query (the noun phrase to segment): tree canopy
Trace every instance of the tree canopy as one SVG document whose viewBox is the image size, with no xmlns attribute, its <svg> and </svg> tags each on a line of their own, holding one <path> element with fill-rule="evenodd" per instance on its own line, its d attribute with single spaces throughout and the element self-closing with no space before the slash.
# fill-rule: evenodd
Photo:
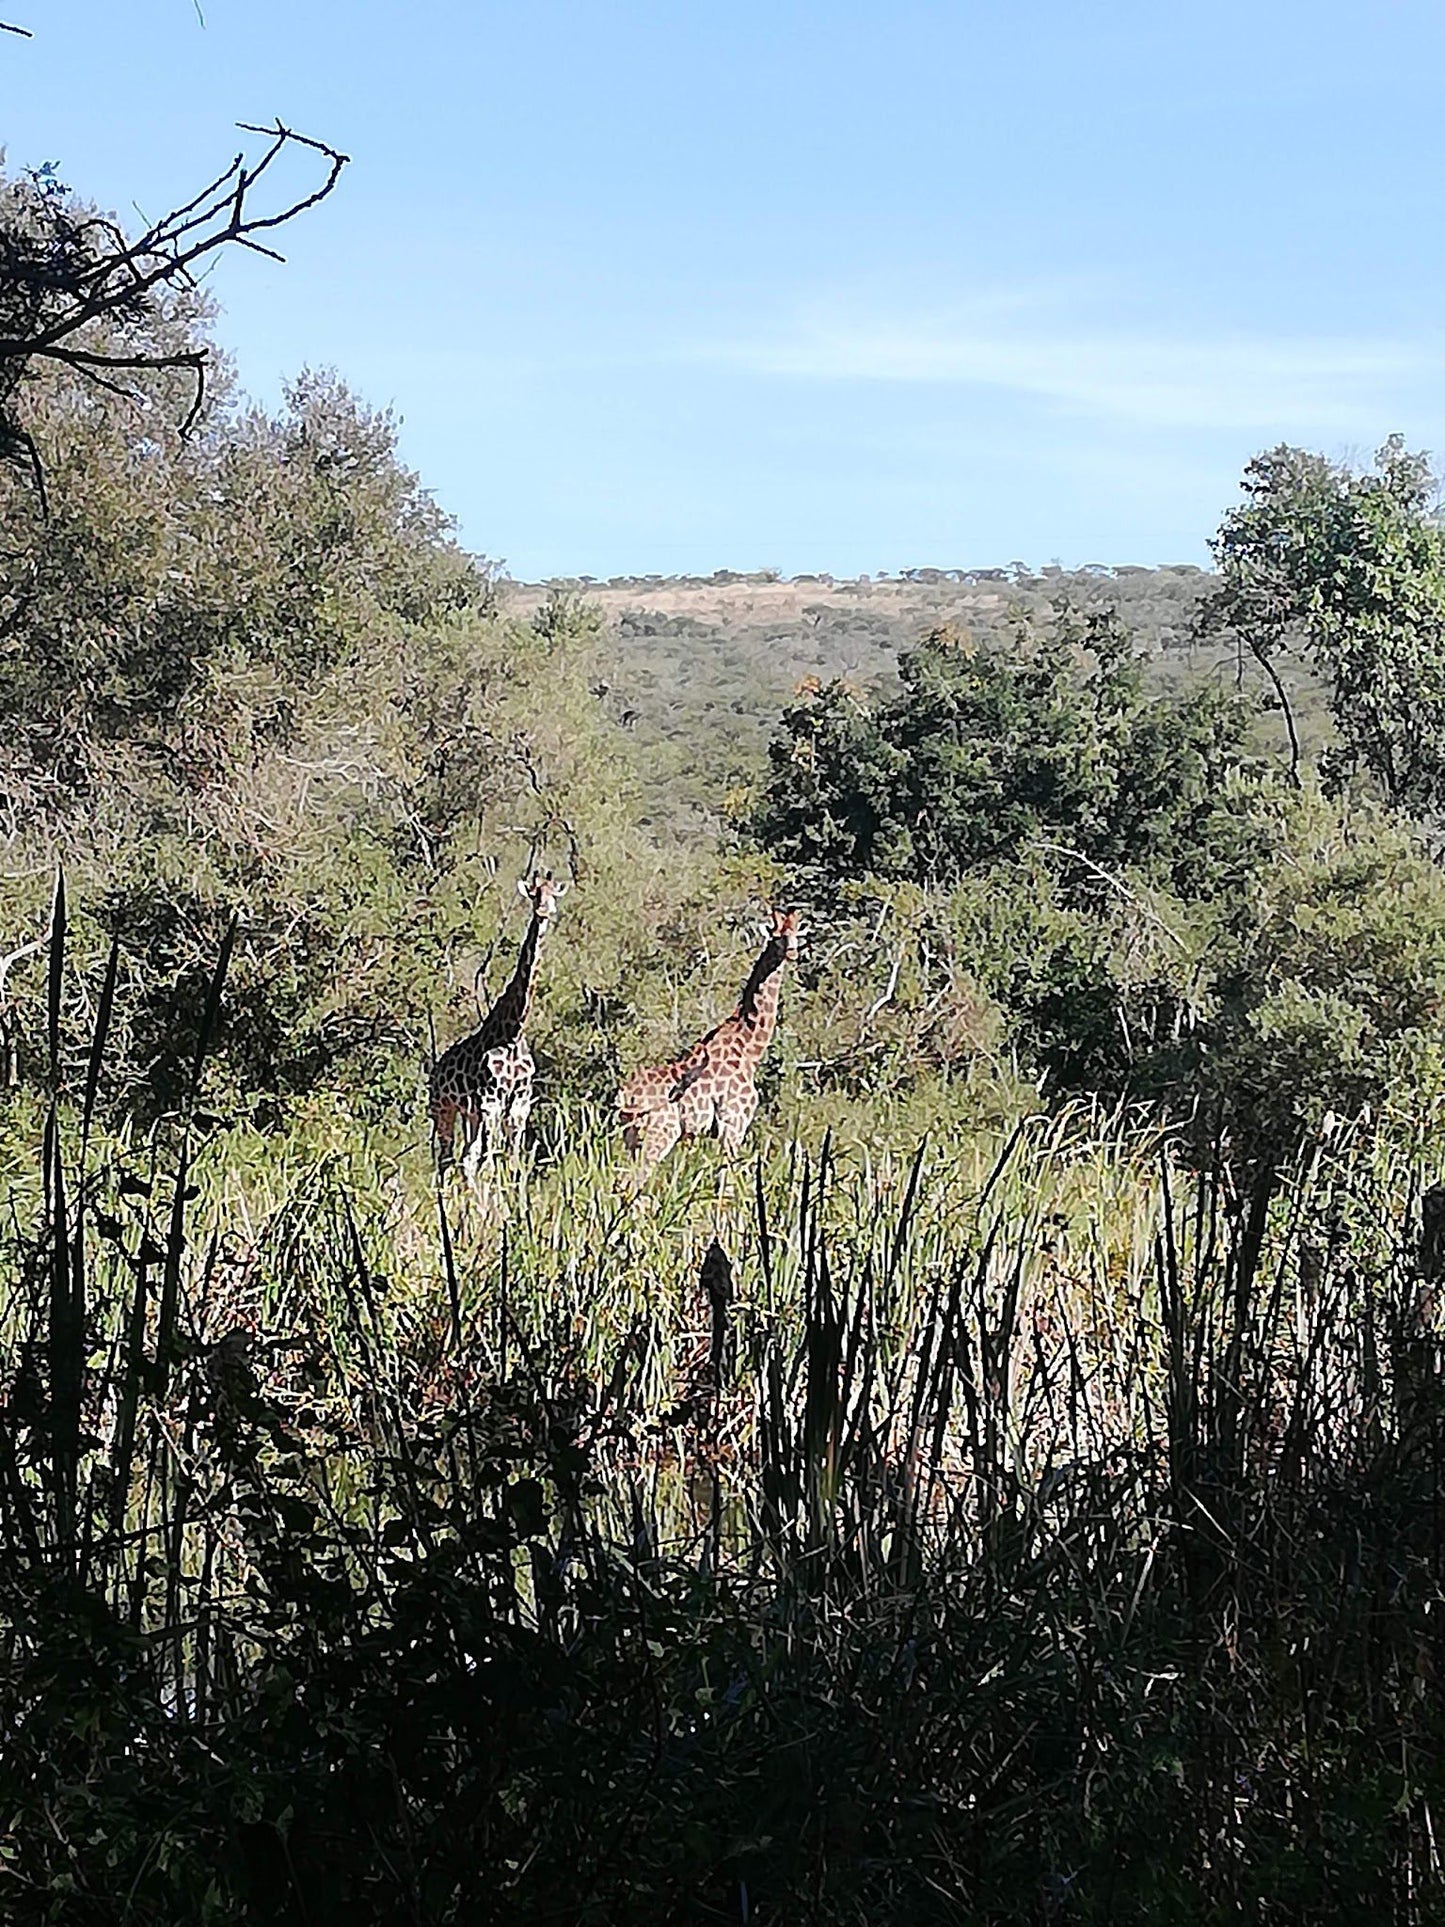
<svg viewBox="0 0 1445 1927">
<path fill-rule="evenodd" d="M 1252 460 L 1243 477 L 1244 503 L 1226 514 L 1214 545 L 1221 578 L 1200 612 L 1203 631 L 1235 635 L 1271 673 L 1274 658 L 1293 645 L 1309 654 L 1327 686 L 1337 741 L 1321 762 L 1324 780 L 1337 786 L 1362 774 L 1373 780 L 1389 803 L 1418 816 L 1438 816 L 1445 807 L 1445 529 L 1436 510 L 1438 488 L 1425 455 L 1408 451 L 1401 437 L 1390 438 L 1366 473 L 1295 448 L 1280 446 Z"/>
<path fill-rule="evenodd" d="M 1014 855 L 1031 842 L 1063 842 L 1087 864 L 1109 867 L 1138 865 L 1206 887 L 1209 863 L 1223 860 L 1230 835 L 1220 799 L 1229 776 L 1252 765 L 1246 741 L 1252 706 L 1238 695 L 1205 684 L 1179 692 L 1150 687 L 1140 653 L 1111 610 L 1077 614 L 1062 604 L 1046 626 L 1021 626 L 1009 646 L 942 627 L 901 658 L 899 695 L 873 702 L 843 681 L 805 683 L 784 716 L 752 827 L 766 846 L 814 889 L 830 894 L 842 880 L 870 874 L 949 884 L 976 866 Z"/>
</svg>

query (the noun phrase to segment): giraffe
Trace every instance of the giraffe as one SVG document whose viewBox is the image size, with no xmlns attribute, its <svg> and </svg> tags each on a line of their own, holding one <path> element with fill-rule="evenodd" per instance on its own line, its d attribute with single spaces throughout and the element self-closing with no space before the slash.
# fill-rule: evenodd
<svg viewBox="0 0 1445 1927">
<path fill-rule="evenodd" d="M 715 1135 L 729 1151 L 738 1148 L 758 1107 L 753 1078 L 776 1028 L 784 965 L 799 954 L 800 911 L 775 909 L 771 914 L 771 930 L 733 1013 L 675 1062 L 637 1072 L 619 1091 L 617 1102 L 628 1150 L 640 1156 L 644 1176 L 685 1136 Z"/>
<path fill-rule="evenodd" d="M 532 905 L 532 914 L 512 978 L 477 1030 L 450 1046 L 437 1060 L 430 1079 L 430 1106 L 439 1159 L 443 1169 L 450 1160 L 455 1127 L 460 1120 L 464 1139 L 463 1174 L 475 1184 L 483 1159 L 494 1153 L 499 1135 L 511 1151 L 519 1148 L 531 1108 L 535 1065 L 523 1033 L 531 999 L 539 949 L 568 885 L 553 883 L 551 872 L 518 882 L 518 894 Z"/>
</svg>

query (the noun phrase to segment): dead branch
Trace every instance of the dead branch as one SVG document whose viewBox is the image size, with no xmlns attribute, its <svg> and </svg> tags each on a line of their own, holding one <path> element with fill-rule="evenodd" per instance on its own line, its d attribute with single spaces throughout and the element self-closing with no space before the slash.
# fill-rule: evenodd
<svg viewBox="0 0 1445 1927">
<path fill-rule="evenodd" d="M 901 968 L 903 952 L 901 947 L 893 958 L 887 983 L 881 995 L 877 997 L 864 1014 L 859 1027 L 859 1040 L 860 1044 L 870 1023 L 891 1001 L 896 991 Z"/>
<path fill-rule="evenodd" d="M 240 154 L 190 200 L 129 241 L 114 224 L 96 216 L 61 227 L 60 237 L 71 253 L 64 273 L 45 285 L 44 315 L 15 333 L 0 336 L 0 397 L 11 392 L 32 359 L 60 364 L 103 387 L 116 388 L 104 371 L 181 369 L 193 375 L 196 392 L 180 433 L 190 432 L 204 404 L 206 348 L 163 353 L 129 353 L 90 346 L 77 337 L 105 321 L 136 320 L 165 284 L 195 284 L 198 265 L 232 244 L 284 259 L 254 237 L 280 227 L 329 196 L 349 158 L 324 142 L 299 133 L 278 121 L 268 128 L 240 124 L 244 132 L 264 134 L 270 143 L 253 166 Z M 271 211 L 255 211 L 255 194 L 286 148 L 305 148 L 325 161 L 325 176 L 317 187 Z M 23 447 L 25 438 L 8 422 L 5 431 Z"/>
<path fill-rule="evenodd" d="M 1067 846 L 1039 839 L 1031 840 L 1030 848 L 1064 857 L 1077 863 L 1114 890 L 1137 909 L 1181 950 L 1187 949 L 1184 939 L 1126 883 L 1122 879 L 1079 851 Z"/>
<path fill-rule="evenodd" d="M 19 1058 L 12 1012 L 7 999 L 7 986 L 11 970 L 22 961 L 43 951 L 50 941 L 52 926 L 48 922 L 45 931 L 37 938 L 0 957 L 0 1088 L 14 1089 L 19 1079 Z"/>
<path fill-rule="evenodd" d="M 4 998 L 10 970 L 20 962 L 44 949 L 49 940 L 50 932 L 48 926 L 46 931 L 38 938 L 0 957 L 0 999 Z"/>
</svg>

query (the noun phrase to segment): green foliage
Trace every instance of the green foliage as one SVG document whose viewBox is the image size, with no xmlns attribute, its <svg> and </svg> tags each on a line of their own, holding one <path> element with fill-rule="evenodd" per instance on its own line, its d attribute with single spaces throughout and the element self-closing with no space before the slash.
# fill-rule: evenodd
<svg viewBox="0 0 1445 1927">
<path fill-rule="evenodd" d="M 203 412 L 210 355 L 204 344 L 174 335 L 172 323 L 201 307 L 202 264 L 229 247 L 260 247 L 258 231 L 269 235 L 331 194 L 347 158 L 323 142 L 297 133 L 278 122 L 268 129 L 246 128 L 268 142 L 257 158 L 238 153 L 227 168 L 182 204 L 130 236 L 114 217 L 71 196 L 50 162 L 17 178 L 0 175 L 0 459 L 21 469 L 43 504 L 45 489 L 44 460 L 26 419 L 27 387 L 42 370 L 65 370 L 97 406 L 114 397 L 141 411 L 179 383 L 190 387 L 180 427 L 183 436 Z M 290 202 L 270 196 L 272 170 L 284 154 L 321 168 L 309 187 Z"/>
<path fill-rule="evenodd" d="M 789 579 L 721 570 L 709 577 L 635 577 L 582 585 L 608 624 L 597 643 L 594 694 L 609 725 L 641 768 L 640 805 L 657 835 L 697 842 L 715 838 L 730 808 L 719 800 L 762 775 L 779 711 L 806 677 L 893 689 L 899 655 L 916 648 L 919 636 L 950 624 L 1007 651 L 1020 624 L 1042 624 L 1061 596 L 1086 616 L 1115 608 L 1149 659 L 1148 674 L 1156 685 L 1232 670 L 1233 652 L 1194 633 L 1196 606 L 1210 579 L 1195 567 L 1107 569 L 1094 564 L 1079 570 L 1008 571 L 925 568 L 876 579 L 802 575 Z M 502 585 L 505 606 L 532 619 L 541 592 L 535 585 Z M 1314 692 L 1287 672 L 1294 711 L 1313 710 Z M 1257 731 L 1262 747 L 1273 749 L 1278 729 L 1267 716 Z"/>
<path fill-rule="evenodd" d="M 1328 688 L 1339 745 L 1324 761 L 1325 777 L 1338 784 L 1360 771 L 1372 777 L 1390 803 L 1418 815 L 1437 816 L 1445 806 L 1445 531 L 1435 510 L 1436 486 L 1427 461 L 1394 437 L 1379 450 L 1372 472 L 1363 473 L 1283 445 L 1251 461 L 1243 477 L 1246 502 L 1226 515 L 1214 545 L 1222 578 L 1201 609 L 1204 630 L 1238 636 L 1266 664 L 1294 642 L 1306 648 Z"/>
<path fill-rule="evenodd" d="M 181 1155 L 174 1135 L 88 1142 L 62 1102 L 0 1242 L 0 1384 L 7 1414 L 0 1502 L 0 1799 L 7 1821 L 0 1904 L 13 1919 L 412 1921 L 817 1920 L 1149 1923 L 1387 1916 L 1421 1927 L 1439 1911 L 1433 1832 L 1445 1738 L 1428 1679 L 1442 1570 L 1434 1516 L 1440 1441 L 1407 1281 L 1412 1140 L 1326 1132 L 1295 1166 L 1296 1196 L 1254 1247 L 1216 1171 L 1192 1195 L 1165 1142 L 1037 1119 L 1011 1139 L 918 1158 L 906 1177 L 792 1149 L 764 1161 L 740 1205 L 676 1183 L 644 1211 L 622 1212 L 591 1126 L 496 1233 L 436 1253 L 426 1175 L 352 1137 L 344 1157 L 272 1136 L 249 1171 L 246 1132 Z M 698 1260 L 717 1234 L 732 1287 L 700 1306 Z"/>
<path fill-rule="evenodd" d="M 410 631 L 486 605 L 488 582 L 447 540 L 445 522 L 419 484 L 396 460 L 391 422 L 366 410 L 333 378 L 307 375 L 291 386 L 279 419 L 255 411 L 214 413 L 203 432 L 181 442 L 172 423 L 115 404 L 104 407 L 59 380 L 33 403 L 26 421 L 47 462 L 50 508 L 18 478 L 0 476 L 5 522 L 14 535 L 0 564 L 0 709 L 8 720 L 4 778 L 9 811 L 52 809 L 121 780 L 145 757 L 191 791 L 203 791 L 293 732 L 307 686 L 368 652 L 401 649 Z"/>
<path fill-rule="evenodd" d="M 1329 1113 L 1352 1117 L 1405 1089 L 1427 1102 L 1445 1074 L 1445 884 L 1406 828 L 1279 782 L 1248 751 L 1249 706 L 1207 687 L 1160 693 L 1113 616 L 1077 618 L 1064 609 L 1049 633 L 1021 636 L 1012 653 L 938 631 L 901 663 L 902 691 L 871 704 L 841 683 L 806 688 L 786 713 L 753 829 L 805 889 L 856 910 L 847 945 L 891 956 L 881 993 L 874 970 L 859 973 L 853 1007 L 833 1014 L 856 1038 L 845 1050 L 814 1041 L 824 1078 L 862 1091 L 885 1061 L 893 1083 L 989 1055 L 1062 1091 L 1159 1104 L 1204 1136 L 1219 1131 L 1245 1160 L 1276 1160 Z M 927 887 L 911 908 L 897 894 L 905 879 Z"/>
<path fill-rule="evenodd" d="M 1236 1122 L 1268 1143 L 1289 1145 L 1332 1113 L 1353 1118 L 1365 1107 L 1428 1107 L 1445 1079 L 1445 878 L 1405 828 L 1364 808 L 1350 813 L 1308 794 L 1297 803 L 1277 803 L 1273 860 L 1261 867 L 1247 896 L 1227 907 L 1207 950 L 1210 973 L 1196 1045 L 1201 1085 L 1226 1099 Z"/>
<path fill-rule="evenodd" d="M 1203 584 L 1177 571 L 909 580 L 902 593 L 745 577 L 712 586 L 757 601 L 747 640 L 672 608 L 611 635 L 572 585 L 511 616 L 397 455 L 393 427 L 327 376 L 304 375 L 273 415 L 215 386 L 197 435 L 180 438 L 181 388 L 153 369 L 136 404 L 56 375 L 28 385 L 24 418 L 52 472 L 51 524 L 25 489 L 2 498 L 13 551 L 0 561 L 0 784 L 7 813 L 0 1068 L 19 1068 L 0 1133 L 11 1189 L 0 1245 L 0 1911 L 29 1920 L 1152 1921 L 1438 1916 L 1442 1729 L 1435 1697 L 1441 1448 L 1408 1211 L 1444 1140 L 1445 882 L 1398 821 L 1261 773 L 1247 703 L 1163 676 L 1107 605 L 1132 599 L 1176 643 Z M 670 1054 L 728 1007 L 756 949 L 752 912 L 800 884 L 814 897 L 813 950 L 792 973 L 745 1186 L 694 1149 L 631 1198 L 609 1124 L 620 1071 Z M 419 1089 L 428 1057 L 506 977 L 520 925 L 514 878 L 539 862 L 573 871 L 531 1025 L 540 1072 L 533 1150 L 439 1248 Z M 792 704 L 756 818 L 766 849 L 717 847 L 718 804 L 785 669 L 827 670 L 831 620 L 885 672 L 904 606 L 943 617 L 968 602 L 979 640 L 940 625 L 870 702 L 830 675 Z M 1403 468 L 1369 538 L 1428 561 Z M 135 322 L 187 353 L 207 345 L 205 308 L 179 296 Z M 218 947 L 237 928 L 198 1112 L 191 1085 Z M 57 859 L 72 882 L 68 951 L 34 952 Z M 92 1037 L 111 934 L 121 939 L 105 1052 Z"/>
<path fill-rule="evenodd" d="M 77 205 L 50 163 L 16 178 L 0 179 L 0 401 L 0 458 L 17 466 L 32 487 L 40 485 L 32 446 L 17 413 L 17 399 L 31 369 L 31 350 L 50 339 L 69 311 L 82 302 L 111 244 L 111 231 L 95 218 L 96 211 Z M 146 330 L 165 309 L 167 290 L 152 296 L 136 288 L 134 278 L 116 288 L 113 310 L 115 323 L 134 332 L 139 352 L 144 353 Z"/>
<path fill-rule="evenodd" d="M 1047 1090 L 1150 1105 L 1186 1126 L 1206 1150 L 1219 1129 L 1244 1161 L 1282 1156 L 1328 1117 L 1430 1105 L 1445 1086 L 1445 879 L 1408 829 L 1361 804 L 1349 809 L 1319 793 L 1238 782 L 1218 799 L 1235 832 L 1230 886 L 1190 897 L 1137 871 L 1115 874 L 1109 887 L 1044 849 L 977 869 L 946 891 L 873 880 L 849 889 L 836 935 L 837 974 L 822 976 L 791 1022 L 823 1085 L 865 1096 L 941 1078 L 982 1097 L 1020 1075 Z"/>
<path fill-rule="evenodd" d="M 762 844 L 811 888 L 831 894 L 841 881 L 869 874 L 951 884 L 975 865 L 1014 856 L 1030 843 L 1062 840 L 1089 864 L 1140 867 L 1200 892 L 1227 878 L 1233 834 L 1219 798 L 1229 776 L 1246 766 L 1247 705 L 1206 686 L 1180 694 L 1149 690 L 1140 658 L 1111 613 L 1076 618 L 1063 607 L 1045 634 L 1021 633 L 1009 651 L 941 629 L 900 661 L 901 693 L 872 706 L 843 683 L 807 687 L 787 711 L 771 752 L 770 776 L 751 825 Z"/>
<path fill-rule="evenodd" d="M 305 377 L 290 389 L 284 414 L 217 413 L 200 436 L 182 444 L 165 425 L 57 388 L 29 418 L 49 469 L 50 515 L 15 481 L 6 506 L 19 537 L 4 561 L 2 614 L 10 646 L 0 658 L 0 708 L 7 721 L 0 780 L 13 843 L 35 874 L 63 859 L 85 881 L 97 951 L 112 931 L 123 940 L 128 969 L 148 983 L 117 1067 L 148 1085 L 148 1104 L 165 1108 L 189 1047 L 180 1010 L 233 911 L 243 922 L 227 1047 L 240 1092 L 261 1094 L 311 1086 L 341 1061 L 398 1044 L 418 1001 L 384 966 L 384 952 L 401 959 L 396 920 L 422 878 L 435 887 L 440 855 L 495 794 L 513 792 L 515 756 L 487 725 L 515 653 L 513 639 L 487 618 L 488 578 L 456 550 L 432 502 L 395 458 L 393 429 L 329 378 Z M 10 918 L 23 931 L 40 913 L 33 892 L 11 886 Z"/>
</svg>

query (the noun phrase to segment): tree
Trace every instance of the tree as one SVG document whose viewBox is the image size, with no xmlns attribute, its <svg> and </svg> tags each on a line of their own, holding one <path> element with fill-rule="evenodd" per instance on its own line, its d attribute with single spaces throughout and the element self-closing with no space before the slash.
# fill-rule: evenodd
<svg viewBox="0 0 1445 1927">
<path fill-rule="evenodd" d="M 1378 452 L 1372 469 L 1364 474 L 1298 449 L 1280 446 L 1250 462 L 1243 480 L 1246 503 L 1227 514 L 1213 545 L 1222 578 L 1199 613 L 1200 633 L 1233 635 L 1252 652 L 1285 700 L 1274 661 L 1292 644 L 1303 645 L 1327 685 L 1338 742 L 1323 760 L 1322 773 L 1332 788 L 1367 773 L 1390 804 L 1422 817 L 1445 811 L 1445 530 L 1435 509 L 1437 488 L 1427 460 L 1393 436 Z"/>
<path fill-rule="evenodd" d="M 71 953 L 79 960 L 119 935 L 124 996 L 114 1063 L 146 1085 L 145 1105 L 163 1108 L 183 1086 L 205 972 L 233 911 L 242 921 L 222 1024 L 219 1074 L 260 1093 L 306 1089 L 339 1063 L 365 1058 L 378 1085 L 407 1031 L 424 962 L 393 939 L 408 892 L 436 881 L 437 853 L 457 823 L 525 781 L 487 724 L 486 697 L 517 642 L 458 633 L 491 610 L 492 572 L 459 549 L 446 516 L 397 455 L 395 423 L 326 373 L 302 372 L 276 412 L 246 405 L 213 347 L 210 303 L 182 277 L 155 282 L 137 305 L 92 315 L 80 338 L 85 355 L 36 353 L 13 403 L 28 449 L 47 480 L 44 498 L 22 465 L 0 465 L 0 828 L 12 857 L 0 904 L 7 954 L 32 933 L 46 870 L 63 860 L 78 891 Z M 93 218 L 56 187 L 28 178 L 0 185 L 0 234 L 58 232 L 82 248 Z M 14 1034 L 39 1036 L 33 972 Z M 442 880 L 442 919 L 461 893 Z M 195 379 L 211 369 L 199 415 Z"/>
<path fill-rule="evenodd" d="M 33 171 L 23 186 L 11 183 L 0 204 L 0 458 L 22 462 L 43 495 L 43 466 L 20 410 L 21 392 L 37 365 L 59 365 L 107 392 L 147 399 L 133 384 L 138 375 L 168 370 L 185 372 L 193 386 L 190 409 L 180 428 L 183 436 L 201 414 L 205 392 L 206 349 L 193 343 L 177 345 L 153 338 L 151 324 L 166 319 L 167 295 L 195 288 L 195 271 L 208 256 L 233 243 L 280 259 L 258 236 L 280 227 L 330 194 L 348 157 L 277 122 L 272 128 L 242 128 L 268 137 L 268 145 L 253 166 L 241 155 L 189 201 L 131 239 L 111 218 L 75 202 L 50 165 Z M 285 150 L 296 145 L 323 157 L 325 177 L 313 191 L 278 207 L 255 211 L 254 193 Z"/>
<path fill-rule="evenodd" d="M 976 642 L 950 627 L 937 630 L 900 660 L 901 693 L 874 705 L 842 682 L 802 684 L 770 749 L 771 771 L 752 825 L 758 838 L 810 888 L 830 893 L 841 881 L 869 874 L 951 884 L 973 867 L 1012 857 L 1031 842 L 1054 843 L 1064 858 L 1095 867 L 1142 866 L 1189 888 L 1204 888 L 1232 833 L 1222 800 L 1229 773 L 1245 768 L 1249 703 L 1208 686 L 1181 694 L 1149 688 L 1142 658 L 1111 608 L 1080 615 L 1062 603 L 1045 629 L 1023 628 L 1010 646 Z"/>
<path fill-rule="evenodd" d="M 275 416 L 214 393 L 205 422 L 186 439 L 178 431 L 182 396 L 160 393 L 144 413 L 109 395 L 98 406 L 83 379 L 64 369 L 31 387 L 26 421 L 51 477 L 49 506 L 16 474 L 0 474 L 0 502 L 10 539 L 0 560 L 0 821 L 66 808 L 115 783 L 137 757 L 165 758 L 167 775 L 183 787 L 202 788 L 293 728 L 304 689 L 367 646 L 383 646 L 407 628 L 486 601 L 489 578 L 452 543 L 446 518 L 396 454 L 394 423 L 365 407 L 332 376 L 306 372 L 287 389 L 285 408 Z M 209 351 L 206 312 L 189 308 L 167 315 L 168 338 L 200 357 Z"/>
</svg>

